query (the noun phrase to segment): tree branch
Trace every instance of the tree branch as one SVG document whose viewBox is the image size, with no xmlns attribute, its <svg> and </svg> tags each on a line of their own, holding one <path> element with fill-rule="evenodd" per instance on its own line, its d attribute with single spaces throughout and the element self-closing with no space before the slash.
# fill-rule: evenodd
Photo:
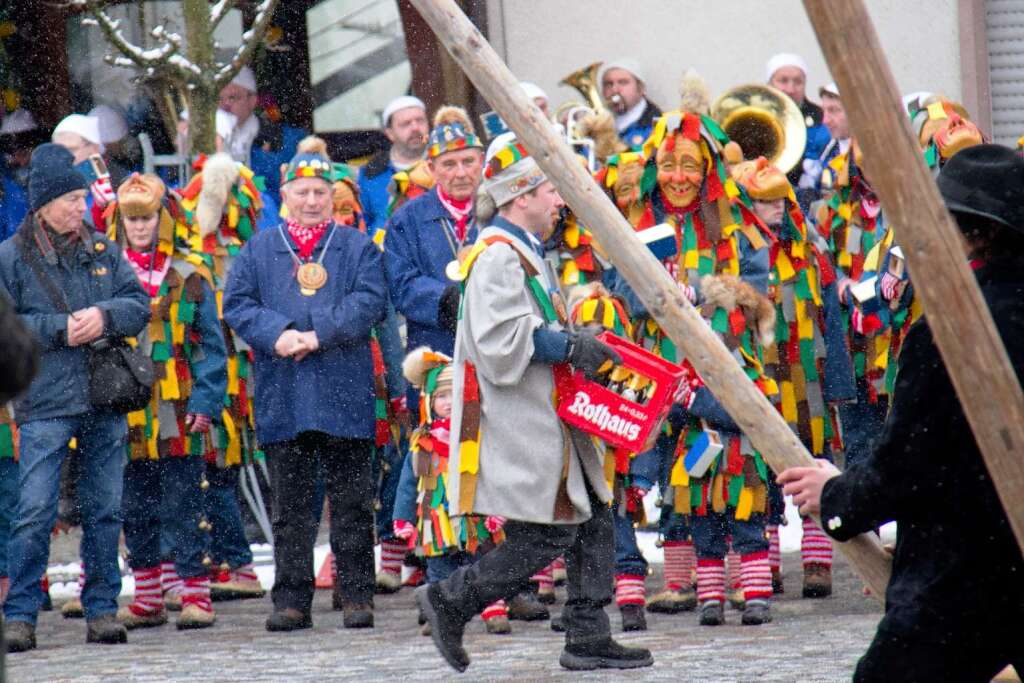
<svg viewBox="0 0 1024 683">
<path fill-rule="evenodd" d="M 218 90 L 230 82 L 242 67 L 250 61 L 256 48 L 262 41 L 279 0 L 262 0 L 259 6 L 251 28 L 243 33 L 241 44 L 232 59 L 219 70 L 215 78 L 216 87 Z"/>
<path fill-rule="evenodd" d="M 233 8 L 235 4 L 235 0 L 218 0 L 211 8 L 210 17 L 211 33 L 227 15 Z"/>
</svg>

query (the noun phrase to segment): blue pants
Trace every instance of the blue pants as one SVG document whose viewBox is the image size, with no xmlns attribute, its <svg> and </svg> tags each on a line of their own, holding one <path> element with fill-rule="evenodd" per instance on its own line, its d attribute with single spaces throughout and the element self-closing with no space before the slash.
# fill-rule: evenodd
<svg viewBox="0 0 1024 683">
<path fill-rule="evenodd" d="M 8 576 L 8 546 L 18 498 L 18 463 L 12 458 L 0 458 L 0 577 Z"/>
<path fill-rule="evenodd" d="M 731 510 L 726 513 L 709 513 L 705 515 L 691 515 L 690 524 L 697 559 L 724 559 L 727 552 L 727 538 L 731 537 L 732 548 L 741 555 L 768 550 L 768 542 L 765 536 L 765 515 L 761 513 L 752 514 L 749 520 L 736 520 Z"/>
<path fill-rule="evenodd" d="M 407 443 L 403 441 L 398 448 L 392 443 L 387 444 L 383 449 L 377 448 L 377 456 L 374 460 L 374 479 L 380 482 L 377 494 L 377 499 L 380 504 L 380 509 L 375 512 L 376 537 L 378 542 L 390 540 L 395 540 L 392 521 L 396 496 L 407 447 Z M 383 468 L 386 464 L 387 470 L 380 474 L 378 468 Z"/>
<path fill-rule="evenodd" d="M 237 494 L 237 486 L 240 473 L 240 467 L 220 468 L 209 463 L 206 469 L 206 475 L 209 485 L 204 500 L 207 520 L 213 525 L 210 534 L 210 554 L 215 564 L 227 563 L 233 569 L 253 563 L 253 556 L 246 536 Z"/>
<path fill-rule="evenodd" d="M 428 583 L 435 583 L 443 580 L 449 577 L 454 571 L 460 567 L 472 564 L 477 558 L 467 552 L 461 551 L 455 551 L 443 555 L 426 558 L 426 579 Z"/>
<path fill-rule="evenodd" d="M 130 553 L 129 562 L 133 570 L 158 567 L 168 552 L 173 557 L 177 574 L 184 579 L 202 575 L 207 571 L 202 562 L 208 541 L 207 533 L 199 528 L 203 513 L 201 482 L 204 462 L 200 456 L 166 457 L 157 460 L 140 460 L 129 462 L 125 469 L 124 499 L 122 508 L 126 544 Z M 162 529 L 171 546 L 165 550 L 161 548 Z"/>
<path fill-rule="evenodd" d="M 880 396 L 878 403 L 873 404 L 869 402 L 867 380 L 857 379 L 857 403 L 844 403 L 839 406 L 840 419 L 842 426 L 842 434 L 845 447 L 845 460 L 846 466 L 866 460 L 874 448 L 875 441 L 882 432 L 888 408 L 888 400 Z"/>
<path fill-rule="evenodd" d="M 83 537 L 80 552 L 87 571 L 82 600 L 87 620 L 116 613 L 121 581 L 117 558 L 118 542 L 122 524 L 121 507 L 126 455 L 127 424 L 125 416 L 96 411 L 70 417 L 31 421 L 20 425 L 19 493 L 17 511 L 8 550 L 11 590 L 4 607 L 5 618 L 35 624 L 43 596 L 39 589 L 39 579 L 46 570 L 50 546 L 50 536 L 56 517 L 61 463 L 68 453 L 68 443 L 74 436 L 78 443 L 78 457 L 82 458 L 78 492 L 82 515 Z"/>
</svg>

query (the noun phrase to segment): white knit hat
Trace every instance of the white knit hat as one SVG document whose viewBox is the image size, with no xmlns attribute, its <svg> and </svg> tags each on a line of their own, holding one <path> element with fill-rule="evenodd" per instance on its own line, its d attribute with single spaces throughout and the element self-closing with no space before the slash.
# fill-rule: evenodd
<svg viewBox="0 0 1024 683">
<path fill-rule="evenodd" d="M 784 67 L 791 66 L 798 68 L 804 73 L 805 77 L 808 73 L 808 68 L 804 59 L 799 55 L 792 53 L 780 53 L 771 57 L 766 63 L 765 72 L 766 72 L 765 81 L 770 82 L 775 72 Z"/>
<path fill-rule="evenodd" d="M 55 140 L 57 136 L 62 133 L 72 133 L 77 135 L 91 143 L 99 145 L 101 153 L 104 149 L 103 143 L 100 133 L 99 122 L 96 117 L 79 114 L 75 113 L 68 116 L 61 120 L 52 132 L 51 140 Z"/>
<path fill-rule="evenodd" d="M 253 93 L 257 93 L 258 90 L 254 73 L 252 69 L 247 66 L 243 66 L 232 80 L 230 83 L 241 87 Z"/>
<path fill-rule="evenodd" d="M 826 94 L 836 98 L 840 98 L 839 88 L 835 82 L 832 82 L 828 84 L 819 88 L 819 97 L 826 95 Z"/>
<path fill-rule="evenodd" d="M 545 91 L 533 82 L 521 81 L 519 84 L 520 86 L 531 100 L 541 98 L 539 99 L 549 100 L 548 96 Z"/>
<path fill-rule="evenodd" d="M 409 95 L 403 95 L 392 100 L 386 105 L 381 115 L 382 124 L 386 129 L 389 125 L 391 116 L 398 111 L 403 109 L 415 107 L 420 109 L 426 112 L 426 106 L 419 98 Z"/>
<path fill-rule="evenodd" d="M 601 65 L 598 75 L 598 88 L 600 86 L 606 73 L 613 69 L 622 69 L 627 71 L 633 75 L 638 81 L 646 82 L 645 78 L 638 61 L 632 58 L 624 57 L 605 62 Z"/>
</svg>

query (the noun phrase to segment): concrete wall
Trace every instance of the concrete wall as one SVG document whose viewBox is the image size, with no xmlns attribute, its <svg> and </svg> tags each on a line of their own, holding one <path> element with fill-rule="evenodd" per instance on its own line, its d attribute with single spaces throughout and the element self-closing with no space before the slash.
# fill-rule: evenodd
<svg viewBox="0 0 1024 683">
<path fill-rule="evenodd" d="M 832 81 L 800 0 L 628 0 L 588 0 L 584 2 L 565 0 L 488 0 L 490 40 L 518 77 L 535 82 L 547 91 L 554 104 L 578 97 L 573 89 L 556 84 L 565 74 L 593 62 L 627 55 L 637 58 L 646 71 L 650 98 L 665 109 L 677 106 L 679 77 L 686 68 L 692 66 L 706 79 L 712 98 L 726 88 L 743 83 L 764 81 L 764 64 L 771 55 L 782 51 L 799 53 L 809 62 L 808 91 L 816 102 L 818 87 Z M 867 0 L 867 5 L 901 92 L 929 90 L 960 99 L 960 55 L 956 0 L 909 2 L 902 0 Z"/>
</svg>

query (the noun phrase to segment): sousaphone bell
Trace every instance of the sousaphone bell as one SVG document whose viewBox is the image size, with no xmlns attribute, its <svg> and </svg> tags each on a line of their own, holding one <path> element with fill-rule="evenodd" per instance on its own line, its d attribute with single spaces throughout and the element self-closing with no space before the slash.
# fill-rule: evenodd
<svg viewBox="0 0 1024 683">
<path fill-rule="evenodd" d="M 728 136 L 741 147 L 745 160 L 764 156 L 785 174 L 799 163 L 805 150 L 807 133 L 803 115 L 791 98 L 775 88 L 761 84 L 747 84 L 731 88 L 717 98 L 711 107 L 710 114 Z"/>
</svg>

